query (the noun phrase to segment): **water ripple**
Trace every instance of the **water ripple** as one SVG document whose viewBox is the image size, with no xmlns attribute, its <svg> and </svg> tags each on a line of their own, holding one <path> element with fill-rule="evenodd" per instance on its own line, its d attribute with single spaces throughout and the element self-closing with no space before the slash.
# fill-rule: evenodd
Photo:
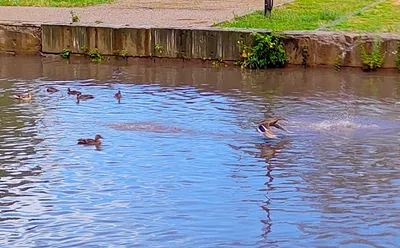
<svg viewBox="0 0 400 248">
<path fill-rule="evenodd" d="M 235 68 L 221 69 L 165 64 L 139 64 L 114 66 L 109 64 L 68 64 L 32 59 L 0 57 L 0 85 L 0 195 L 0 246 L 5 247 L 82 247 L 91 246 L 211 247 L 400 247 L 400 172 L 400 134 L 398 100 L 398 77 L 390 74 L 360 74 L 354 71 L 335 73 L 324 70 L 298 70 L 292 69 L 250 73 Z M 295 133 L 287 134 L 277 131 L 279 140 L 265 140 L 254 128 L 263 117 L 284 116 L 289 120 L 281 123 Z M 78 138 L 92 138 L 98 133 L 105 137 L 100 148 L 76 145 Z M 67 95 L 67 87 L 95 95 L 95 99 L 77 103 L 75 97 Z M 33 91 L 33 100 L 29 102 L 14 101 L 10 95 Z M 28 64 L 31 69 L 24 72 L 8 67 L 17 63 Z M 61 90 L 51 95 L 44 90 L 51 85 Z M 124 95 L 119 104 L 113 96 L 120 89 Z"/>
</svg>

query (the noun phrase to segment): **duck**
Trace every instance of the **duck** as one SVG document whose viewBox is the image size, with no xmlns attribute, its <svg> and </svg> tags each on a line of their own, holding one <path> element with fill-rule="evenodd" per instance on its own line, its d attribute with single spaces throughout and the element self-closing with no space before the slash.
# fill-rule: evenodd
<svg viewBox="0 0 400 248">
<path fill-rule="evenodd" d="M 76 144 L 89 145 L 94 145 L 99 146 L 101 143 L 101 139 L 102 139 L 104 138 L 100 135 L 98 133 L 95 137 L 95 139 L 78 139 L 78 143 Z"/>
<path fill-rule="evenodd" d="M 94 96 L 89 94 L 85 94 L 83 95 L 79 92 L 80 93 L 76 94 L 77 98 L 77 101 L 82 100 L 86 100 L 95 98 L 94 97 Z"/>
<path fill-rule="evenodd" d="M 273 118 L 275 119 L 264 120 L 260 122 L 257 128 L 257 131 L 261 133 L 266 137 L 271 139 L 275 139 L 278 137 L 271 131 L 271 127 L 275 127 L 276 128 L 284 131 L 290 133 L 292 133 L 285 128 L 278 124 L 277 122 L 281 120 L 287 120 L 284 118 Z"/>
<path fill-rule="evenodd" d="M 13 95 L 14 98 L 20 100 L 28 101 L 32 99 L 32 93 L 30 92 L 29 91 L 27 95 L 20 94 L 16 95 Z"/>
<path fill-rule="evenodd" d="M 58 92 L 59 90 L 53 87 L 48 87 L 46 90 L 47 92 L 52 93 Z"/>
<path fill-rule="evenodd" d="M 122 96 L 120 89 L 115 95 L 115 98 L 119 99 L 123 97 Z"/>
<path fill-rule="evenodd" d="M 68 89 L 68 94 L 71 95 L 77 95 L 78 93 L 81 94 L 81 92 L 79 91 L 71 90 L 69 87 Z"/>
</svg>

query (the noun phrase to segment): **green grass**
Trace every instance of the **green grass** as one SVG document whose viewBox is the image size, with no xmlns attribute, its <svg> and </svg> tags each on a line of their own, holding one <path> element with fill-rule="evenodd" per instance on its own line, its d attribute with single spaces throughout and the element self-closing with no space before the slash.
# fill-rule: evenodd
<svg viewBox="0 0 400 248">
<path fill-rule="evenodd" d="M 0 6 L 39 6 L 60 7 L 80 7 L 98 4 L 113 2 L 113 0 L 0 0 Z"/>
<path fill-rule="evenodd" d="M 273 9 L 271 17 L 264 17 L 263 12 L 258 11 L 242 17 L 235 17 L 233 20 L 217 24 L 217 26 L 243 28 L 259 28 L 270 29 L 274 31 L 295 30 L 313 30 L 338 18 L 375 2 L 377 0 L 349 0 L 345 1 L 331 0 L 296 0 L 295 2 Z"/>
<path fill-rule="evenodd" d="M 378 5 L 373 8 L 359 14 L 351 17 L 328 29 L 332 30 L 355 31 L 380 32 L 385 32 L 400 33 L 400 0 L 388 0 L 387 2 Z"/>
</svg>

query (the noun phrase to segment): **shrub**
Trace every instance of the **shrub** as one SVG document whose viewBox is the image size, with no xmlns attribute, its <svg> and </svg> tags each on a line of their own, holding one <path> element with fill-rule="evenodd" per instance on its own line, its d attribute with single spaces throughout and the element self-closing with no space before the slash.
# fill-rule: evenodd
<svg viewBox="0 0 400 248">
<path fill-rule="evenodd" d="M 273 34 L 265 34 L 253 33 L 254 39 L 253 45 L 250 47 L 239 41 L 239 45 L 241 46 L 242 52 L 243 61 L 238 61 L 242 68 L 258 69 L 271 68 L 284 67 L 287 61 L 286 53 L 284 49 L 284 45 L 279 35 Z"/>
<path fill-rule="evenodd" d="M 381 46 L 381 44 L 380 40 L 376 39 L 375 39 L 373 47 L 373 52 L 369 55 L 365 50 L 364 45 L 361 45 L 360 49 L 361 53 L 361 58 L 363 65 L 363 69 L 366 70 L 375 70 L 383 65 L 384 59 L 385 56 L 381 54 L 380 50 Z"/>
<path fill-rule="evenodd" d="M 400 40 L 398 43 L 398 47 L 396 53 L 397 54 L 396 65 L 397 68 L 400 72 Z"/>
</svg>

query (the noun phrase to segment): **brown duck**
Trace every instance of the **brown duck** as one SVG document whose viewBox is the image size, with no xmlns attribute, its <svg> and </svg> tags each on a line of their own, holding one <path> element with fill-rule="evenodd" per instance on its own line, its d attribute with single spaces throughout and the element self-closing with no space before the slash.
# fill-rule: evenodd
<svg viewBox="0 0 400 248">
<path fill-rule="evenodd" d="M 120 90 L 115 94 L 115 98 L 120 99 L 122 98 L 122 95 Z"/>
<path fill-rule="evenodd" d="M 264 120 L 259 124 L 257 128 L 258 132 L 262 133 L 265 137 L 272 139 L 276 139 L 278 137 L 271 131 L 271 127 L 274 127 L 278 129 L 282 130 L 289 133 L 292 133 L 277 123 L 280 120 L 287 120 L 284 118 L 274 118 L 276 119 Z"/>
<path fill-rule="evenodd" d="M 26 95 L 21 94 L 15 95 L 13 95 L 13 98 L 20 100 L 26 101 L 30 101 L 32 98 L 32 93 L 30 92 Z"/>
<path fill-rule="evenodd" d="M 76 94 L 77 97 L 77 101 L 82 100 L 86 100 L 95 98 L 93 97 L 95 96 L 88 94 L 84 94 L 83 96 L 80 92 Z"/>
<path fill-rule="evenodd" d="M 71 95 L 77 95 L 78 93 L 81 94 L 81 92 L 79 91 L 71 90 L 69 87 L 68 89 L 68 94 Z"/>
<path fill-rule="evenodd" d="M 52 93 L 58 92 L 59 90 L 53 87 L 48 87 L 46 90 L 47 92 Z"/>
<path fill-rule="evenodd" d="M 102 139 L 104 138 L 100 135 L 98 133 L 95 137 L 95 139 L 79 139 L 77 144 L 88 145 L 94 145 L 99 146 L 101 143 L 101 139 Z"/>
</svg>

